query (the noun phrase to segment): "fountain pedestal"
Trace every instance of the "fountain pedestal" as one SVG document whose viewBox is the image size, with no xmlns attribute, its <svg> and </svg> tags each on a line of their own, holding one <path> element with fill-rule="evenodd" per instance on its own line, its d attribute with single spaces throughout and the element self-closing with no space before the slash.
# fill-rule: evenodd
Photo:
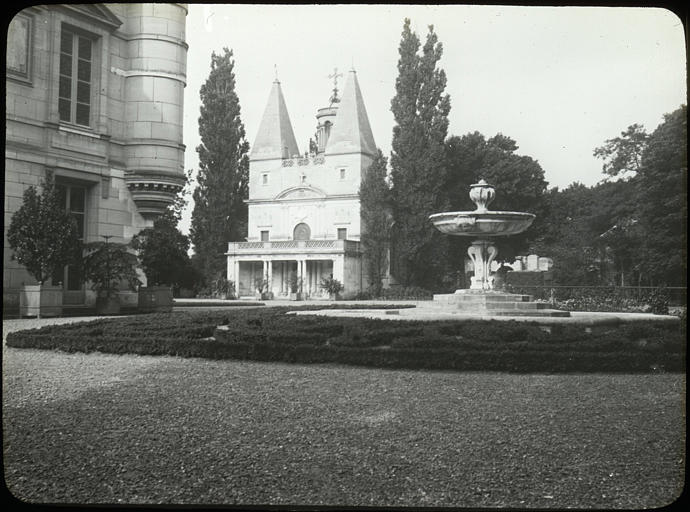
<svg viewBox="0 0 690 512">
<path fill-rule="evenodd" d="M 467 252 L 473 263 L 474 267 L 474 275 L 471 279 L 471 290 L 493 290 L 493 278 L 491 275 L 491 265 L 498 253 L 496 246 L 489 239 L 480 239 L 472 242 L 472 245 L 468 248 Z"/>
<path fill-rule="evenodd" d="M 474 239 L 467 252 L 474 265 L 474 275 L 471 279 L 470 288 L 458 290 L 453 294 L 434 295 L 433 306 L 460 313 L 495 315 L 526 316 L 569 316 L 569 313 L 552 309 L 545 303 L 535 303 L 529 295 L 503 293 L 494 289 L 494 279 L 491 275 L 491 264 L 499 253 L 493 241 L 496 237 L 521 233 L 531 225 L 535 217 L 533 214 L 522 212 L 489 211 L 488 206 L 495 197 L 495 188 L 482 180 L 470 187 L 470 197 L 476 206 L 476 211 L 447 212 L 431 215 L 430 219 L 438 230 L 450 235 L 472 237 Z"/>
</svg>

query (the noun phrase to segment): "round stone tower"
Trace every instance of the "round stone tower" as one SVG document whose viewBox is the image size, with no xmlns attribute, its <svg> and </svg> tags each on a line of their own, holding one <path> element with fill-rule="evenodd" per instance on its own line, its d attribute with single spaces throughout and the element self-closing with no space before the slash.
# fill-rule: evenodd
<svg viewBox="0 0 690 512">
<path fill-rule="evenodd" d="M 140 214 L 146 218 L 153 218 L 164 212 L 184 185 L 183 104 L 188 46 L 185 41 L 186 4 L 147 3 L 143 4 L 128 4 L 125 9 L 126 16 L 123 28 L 128 37 L 127 43 L 129 68 L 126 72 L 125 155 L 127 184 Z"/>
</svg>

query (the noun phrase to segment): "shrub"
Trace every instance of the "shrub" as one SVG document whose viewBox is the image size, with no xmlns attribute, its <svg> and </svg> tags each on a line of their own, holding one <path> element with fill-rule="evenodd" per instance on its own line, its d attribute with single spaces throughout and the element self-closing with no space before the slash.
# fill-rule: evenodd
<svg viewBox="0 0 690 512">
<path fill-rule="evenodd" d="M 7 346 L 66 350 L 70 351 L 177 355 L 183 357 L 227 358 L 308 363 L 336 363 L 395 368 L 444 369 L 481 371 L 558 372 L 603 371 L 654 371 L 663 367 L 666 371 L 683 371 L 685 364 L 685 339 L 677 325 L 639 323 L 594 333 L 587 333 L 571 326 L 554 327 L 551 333 L 544 332 L 538 325 L 518 322 L 478 321 L 467 322 L 451 321 L 440 322 L 396 321 L 377 319 L 285 315 L 291 308 L 232 308 L 226 311 L 197 311 L 151 314 L 142 323 L 140 317 L 124 317 L 73 324 L 44 326 L 44 328 L 8 333 Z M 323 306 L 298 308 L 309 311 Z M 227 329 L 216 329 L 223 324 Z"/>
<path fill-rule="evenodd" d="M 38 283 L 43 283 L 57 270 L 69 264 L 79 264 L 82 254 L 82 244 L 79 238 L 76 220 L 66 212 L 52 179 L 45 179 L 42 185 L 43 191 L 39 194 L 33 185 L 24 190 L 22 206 L 12 215 L 7 233 L 9 247 L 13 251 L 12 258 L 22 264 Z"/>
</svg>

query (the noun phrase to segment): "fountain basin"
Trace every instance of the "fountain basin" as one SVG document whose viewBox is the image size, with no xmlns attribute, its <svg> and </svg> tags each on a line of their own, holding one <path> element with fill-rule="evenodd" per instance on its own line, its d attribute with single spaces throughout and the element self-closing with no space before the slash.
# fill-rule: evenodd
<svg viewBox="0 0 690 512">
<path fill-rule="evenodd" d="M 497 211 L 486 211 L 480 212 L 459 211 L 433 214 L 429 218 L 436 228 L 443 233 L 456 236 L 468 236 L 478 238 L 515 235 L 524 231 L 531 225 L 535 218 L 534 214 L 523 212 Z"/>
</svg>

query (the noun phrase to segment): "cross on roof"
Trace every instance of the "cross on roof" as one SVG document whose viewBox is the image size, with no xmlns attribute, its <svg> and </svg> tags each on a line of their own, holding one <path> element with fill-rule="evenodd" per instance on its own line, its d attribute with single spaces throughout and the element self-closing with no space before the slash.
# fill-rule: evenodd
<svg viewBox="0 0 690 512">
<path fill-rule="evenodd" d="M 338 73 L 337 71 L 337 67 L 335 67 L 334 70 L 333 74 L 328 75 L 328 78 L 333 78 L 334 82 L 333 94 L 330 99 L 330 103 L 339 102 L 339 99 L 337 93 L 338 93 L 337 82 L 338 77 L 343 77 L 342 73 Z"/>
</svg>

